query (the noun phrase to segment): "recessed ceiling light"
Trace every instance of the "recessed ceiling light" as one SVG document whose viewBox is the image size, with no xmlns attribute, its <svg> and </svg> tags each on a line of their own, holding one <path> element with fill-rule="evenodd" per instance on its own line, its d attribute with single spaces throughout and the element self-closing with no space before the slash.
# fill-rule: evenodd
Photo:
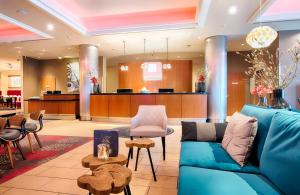
<svg viewBox="0 0 300 195">
<path fill-rule="evenodd" d="M 18 46 L 14 48 L 17 49 L 21 50 L 23 48 Z"/>
<path fill-rule="evenodd" d="M 45 52 L 47 50 L 43 49 L 42 48 L 42 52 Z"/>
<path fill-rule="evenodd" d="M 38 56 L 38 60 L 39 59 L 42 57 Z"/>
<path fill-rule="evenodd" d="M 237 7 L 233 5 L 234 6 L 230 6 L 228 10 L 228 13 L 231 15 L 235 15 L 237 12 Z"/>
<path fill-rule="evenodd" d="M 180 58 L 182 56 L 177 56 L 177 58 Z"/>
<path fill-rule="evenodd" d="M 241 46 L 244 46 L 246 44 L 242 43 Z"/>
<path fill-rule="evenodd" d="M 47 24 L 47 30 L 52 31 L 54 30 L 54 25 L 52 24 Z"/>
<path fill-rule="evenodd" d="M 62 59 L 62 57 L 58 57 L 58 59 Z"/>
<path fill-rule="evenodd" d="M 21 52 L 19 49 L 18 53 L 20 54 Z"/>
<path fill-rule="evenodd" d="M 28 11 L 24 9 L 18 9 L 16 12 L 21 15 L 24 16 L 28 14 Z"/>
</svg>

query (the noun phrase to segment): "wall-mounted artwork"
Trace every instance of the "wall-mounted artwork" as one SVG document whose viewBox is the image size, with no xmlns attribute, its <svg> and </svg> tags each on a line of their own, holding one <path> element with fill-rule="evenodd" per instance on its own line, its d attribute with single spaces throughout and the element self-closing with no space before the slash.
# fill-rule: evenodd
<svg viewBox="0 0 300 195">
<path fill-rule="evenodd" d="M 9 87 L 12 88 L 20 88 L 21 86 L 21 76 L 9 76 Z"/>
<path fill-rule="evenodd" d="M 67 79 L 68 77 L 67 84 L 67 88 L 68 92 L 79 92 L 79 62 L 72 62 L 67 64 Z"/>
</svg>

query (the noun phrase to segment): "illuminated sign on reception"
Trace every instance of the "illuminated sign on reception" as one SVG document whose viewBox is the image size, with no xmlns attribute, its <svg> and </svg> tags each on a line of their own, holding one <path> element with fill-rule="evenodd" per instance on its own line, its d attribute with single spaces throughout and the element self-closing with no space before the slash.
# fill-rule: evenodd
<svg viewBox="0 0 300 195">
<path fill-rule="evenodd" d="M 144 62 L 145 66 L 142 70 L 143 70 L 143 80 L 146 81 L 158 81 L 162 80 L 162 63 L 160 62 Z"/>
</svg>

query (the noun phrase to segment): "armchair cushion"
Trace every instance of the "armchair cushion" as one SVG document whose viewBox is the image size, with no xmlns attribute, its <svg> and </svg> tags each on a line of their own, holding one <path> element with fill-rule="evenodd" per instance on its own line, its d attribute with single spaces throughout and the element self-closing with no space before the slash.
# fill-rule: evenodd
<svg viewBox="0 0 300 195">
<path fill-rule="evenodd" d="M 220 143 L 210 142 L 197 142 L 185 141 L 187 142 L 182 142 L 181 149 L 180 162 L 180 166 L 189 166 L 205 168 L 222 170 L 239 172 L 254 173 L 261 173 L 258 167 L 254 166 L 250 163 L 249 163 L 242 167 L 232 159 L 228 153 L 223 149 Z"/>
<path fill-rule="evenodd" d="M 25 129 L 31 132 L 33 132 L 33 131 L 37 130 L 38 127 L 37 126 L 35 123 L 26 123 L 25 125 Z"/>
<path fill-rule="evenodd" d="M 19 130 L 9 129 L 3 129 L 1 130 L 0 131 L 0 139 L 3 140 L 8 141 L 12 141 L 18 139 L 20 137 L 21 133 Z"/>
<path fill-rule="evenodd" d="M 139 126 L 130 130 L 130 136 L 134 136 L 151 137 L 164 137 L 166 134 L 166 130 L 159 126 L 143 125 L 145 126 Z"/>
</svg>

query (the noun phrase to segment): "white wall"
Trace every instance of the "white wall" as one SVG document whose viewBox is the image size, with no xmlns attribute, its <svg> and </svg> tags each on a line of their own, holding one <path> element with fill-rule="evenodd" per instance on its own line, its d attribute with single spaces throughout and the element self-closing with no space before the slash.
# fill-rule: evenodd
<svg viewBox="0 0 300 195">
<path fill-rule="evenodd" d="M 297 44 L 297 40 L 299 40 L 300 42 L 300 31 L 282 31 L 284 32 L 279 32 L 279 47 L 280 51 L 287 52 L 288 49 L 293 47 Z M 300 98 L 300 75 L 298 75 L 296 79 L 292 82 L 290 86 L 285 89 L 285 98 L 288 103 L 294 108 L 300 109 L 300 105 L 297 100 L 297 98 Z M 283 67 L 292 63 L 288 57 L 287 55 L 282 55 L 280 58 L 280 65 Z M 300 69 L 300 64 L 298 65 L 299 69 Z"/>
</svg>

